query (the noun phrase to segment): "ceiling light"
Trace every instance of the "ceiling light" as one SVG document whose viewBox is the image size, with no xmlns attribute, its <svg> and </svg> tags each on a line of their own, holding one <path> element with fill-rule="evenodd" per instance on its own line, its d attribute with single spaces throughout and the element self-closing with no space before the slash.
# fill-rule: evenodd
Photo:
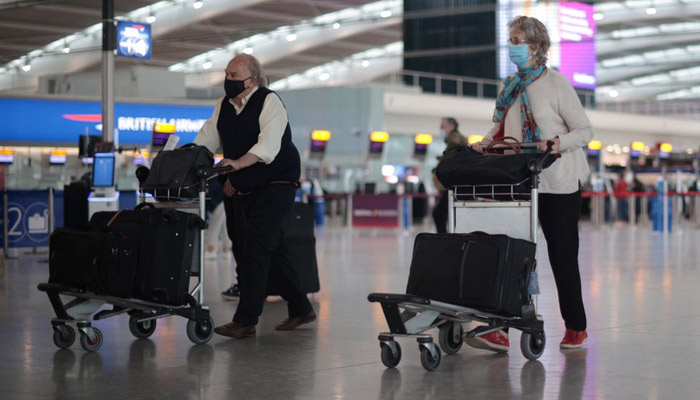
<svg viewBox="0 0 700 400">
<path fill-rule="evenodd" d="M 341 23 L 336 22 L 332 25 L 333 29 L 339 29 L 341 25 L 339 24 Z"/>
<path fill-rule="evenodd" d="M 213 65 L 211 61 L 207 61 L 202 64 L 202 68 L 206 70 L 211 69 Z"/>
<path fill-rule="evenodd" d="M 248 46 L 243 49 L 243 53 L 247 54 L 251 54 L 255 51 L 254 50 L 252 47 Z"/>
<path fill-rule="evenodd" d="M 392 14 L 393 13 L 389 10 L 385 10 L 380 13 L 380 17 L 385 18 L 387 18 L 391 16 Z"/>
<path fill-rule="evenodd" d="M 328 80 L 330 77 L 329 73 L 325 72 L 319 75 L 319 80 L 324 81 Z"/>
<path fill-rule="evenodd" d="M 66 44 L 62 47 L 61 52 L 61 53 L 65 54 L 69 54 L 70 52 L 70 47 Z"/>
<path fill-rule="evenodd" d="M 366 68 L 367 67 L 368 67 L 370 63 L 369 62 L 368 60 L 364 60 L 361 62 L 361 66 Z"/>
<path fill-rule="evenodd" d="M 29 72 L 31 69 L 30 59 L 26 59 L 24 65 L 22 65 L 21 69 L 25 72 Z"/>
<path fill-rule="evenodd" d="M 650 7 L 646 8 L 646 14 L 651 15 L 655 15 L 657 13 L 657 9 L 654 7 Z"/>
<path fill-rule="evenodd" d="M 193 2 L 193 8 L 195 9 L 199 9 L 203 7 L 203 1 L 199 0 L 197 0 Z"/>
<path fill-rule="evenodd" d="M 287 35 L 286 38 L 287 41 L 292 42 L 296 40 L 297 39 L 297 35 L 295 33 L 291 33 Z"/>
<path fill-rule="evenodd" d="M 616 90 L 614 89 L 612 90 L 608 93 L 611 98 L 615 98 L 619 96 L 619 92 Z"/>
<path fill-rule="evenodd" d="M 146 19 L 146 22 L 150 24 L 152 24 L 156 21 L 156 17 L 154 13 L 150 13 Z"/>
<path fill-rule="evenodd" d="M 593 19 L 597 21 L 603 20 L 604 19 L 604 15 L 601 13 L 594 13 L 593 15 Z"/>
</svg>

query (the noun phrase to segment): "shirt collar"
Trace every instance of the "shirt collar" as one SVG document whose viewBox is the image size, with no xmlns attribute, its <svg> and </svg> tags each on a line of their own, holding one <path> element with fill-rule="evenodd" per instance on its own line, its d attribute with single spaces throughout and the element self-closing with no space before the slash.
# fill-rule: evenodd
<svg viewBox="0 0 700 400">
<path fill-rule="evenodd" d="M 247 95 L 242 99 L 241 103 L 242 103 L 240 108 L 235 104 L 232 98 L 229 98 L 229 102 L 233 105 L 237 112 L 239 112 L 245 107 L 247 103 L 255 92 L 258 90 L 259 86 L 255 86 L 248 95 Z"/>
</svg>

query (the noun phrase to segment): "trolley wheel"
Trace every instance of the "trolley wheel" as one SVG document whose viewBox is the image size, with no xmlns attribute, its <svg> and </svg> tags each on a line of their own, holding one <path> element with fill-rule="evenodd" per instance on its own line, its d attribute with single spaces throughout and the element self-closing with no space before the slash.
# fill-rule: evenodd
<svg viewBox="0 0 700 400">
<path fill-rule="evenodd" d="M 396 354 L 395 356 L 390 346 L 384 343 L 380 343 L 381 351 L 381 359 L 383 364 L 388 368 L 394 368 L 401 362 L 402 352 L 399 343 L 394 341 L 396 348 Z"/>
<path fill-rule="evenodd" d="M 54 325 L 53 330 L 53 341 L 55 345 L 59 348 L 64 349 L 68 349 L 75 343 L 76 335 L 75 331 L 72 327 L 65 325 Z"/>
<path fill-rule="evenodd" d="M 81 331 L 80 343 L 84 350 L 90 352 L 94 352 L 100 349 L 103 343 L 103 333 L 97 328 L 91 327 L 87 329 L 91 332 L 91 334 L 87 334 Z M 92 338 L 89 336 L 94 336 Z"/>
<path fill-rule="evenodd" d="M 463 328 L 461 324 L 450 321 L 440 326 L 439 331 L 439 346 L 446 354 L 451 355 L 456 354 L 461 348 L 463 344 L 462 333 L 463 335 Z"/>
<path fill-rule="evenodd" d="M 435 371 L 440 364 L 441 360 L 441 355 L 439 347 L 435 346 L 436 353 L 436 357 L 433 357 L 433 355 L 429 348 L 421 345 L 421 363 L 424 368 L 429 371 Z"/>
<path fill-rule="evenodd" d="M 206 321 L 202 323 L 195 320 L 189 320 L 187 324 L 187 335 L 191 342 L 195 344 L 203 344 L 208 342 L 212 337 L 214 333 L 214 322 L 212 317 L 209 317 Z"/>
<path fill-rule="evenodd" d="M 129 318 L 129 329 L 133 336 L 139 339 L 145 339 L 150 337 L 155 331 L 157 323 L 155 319 L 144 321 L 139 322 L 139 316 L 134 315 Z"/>
<path fill-rule="evenodd" d="M 545 348 L 546 342 L 546 337 L 544 332 L 539 332 L 532 334 L 527 332 L 523 332 L 521 336 L 521 340 L 520 342 L 522 355 L 529 360 L 535 360 L 539 358 L 543 353 Z"/>
</svg>

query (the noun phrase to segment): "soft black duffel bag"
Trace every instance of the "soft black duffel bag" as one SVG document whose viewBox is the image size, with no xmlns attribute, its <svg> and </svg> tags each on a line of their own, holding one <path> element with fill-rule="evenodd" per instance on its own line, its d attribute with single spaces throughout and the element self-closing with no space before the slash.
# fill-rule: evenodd
<svg viewBox="0 0 700 400">
<path fill-rule="evenodd" d="M 146 192 L 152 194 L 160 201 L 167 201 L 175 199 L 190 199 L 198 197 L 200 180 L 196 175 L 197 170 L 203 168 L 208 169 L 213 167 L 214 161 L 213 155 L 206 147 L 189 144 L 180 148 L 168 151 L 163 151 L 158 154 L 153 161 L 150 171 L 143 188 Z"/>
<path fill-rule="evenodd" d="M 529 162 L 542 156 L 537 153 L 522 153 L 506 155 L 489 155 L 480 153 L 467 146 L 461 145 L 446 152 L 436 168 L 435 174 L 439 182 L 446 188 L 461 185 L 515 185 L 515 193 L 528 193 L 531 186 L 523 183 L 532 175 L 527 166 Z M 556 159 L 556 155 L 547 155 L 543 162 L 542 167 L 547 169 Z M 511 188 L 496 188 L 496 192 L 504 193 L 509 192 Z"/>
<path fill-rule="evenodd" d="M 459 234 L 423 234 L 416 236 L 407 289 L 408 294 L 506 316 L 521 316 L 521 306 L 527 304 L 528 298 L 527 290 L 530 274 L 535 268 L 536 245 L 529 241 L 511 238 L 505 235 L 491 235 L 483 233 Z"/>
</svg>

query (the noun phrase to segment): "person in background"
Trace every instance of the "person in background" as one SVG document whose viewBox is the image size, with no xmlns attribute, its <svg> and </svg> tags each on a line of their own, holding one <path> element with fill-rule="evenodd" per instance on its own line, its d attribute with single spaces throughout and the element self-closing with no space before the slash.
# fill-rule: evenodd
<svg viewBox="0 0 700 400">
<path fill-rule="evenodd" d="M 196 144 L 205 146 L 215 154 L 223 148 L 224 159 L 217 165 L 231 168 L 224 186 L 224 194 L 231 197 L 233 209 L 243 220 L 236 220 L 233 227 L 236 233 L 232 238 L 237 265 L 240 300 L 231 322 L 215 328 L 215 333 L 232 338 L 243 338 L 256 335 L 256 327 L 265 302 L 269 270 L 273 262 L 280 273 L 281 283 L 281 296 L 288 304 L 288 318 L 275 327 L 279 331 L 288 331 L 315 320 L 317 315 L 302 288 L 300 280 L 290 258 L 282 222 L 291 209 L 299 182 L 301 166 L 299 154 L 294 144 L 286 110 L 279 96 L 266 87 L 259 61 L 251 55 L 241 54 L 233 58 L 226 67 L 224 85 L 226 95 L 217 101 L 212 117 L 205 122 L 195 140 Z"/>
<path fill-rule="evenodd" d="M 510 136 L 519 138 L 524 142 L 539 142 L 539 149 L 544 152 L 547 148 L 547 141 L 553 141 L 552 152 L 561 154 L 560 158 L 540 174 L 541 182 L 539 190 L 539 221 L 547 243 L 548 254 L 557 289 L 560 309 L 566 330 L 559 347 L 569 349 L 581 347 L 587 339 L 587 323 L 582 294 L 578 260 L 579 244 L 578 224 L 581 207 L 581 182 L 585 182 L 590 171 L 583 148 L 592 138 L 592 128 L 579 99 L 572 86 L 562 74 L 546 66 L 550 39 L 545 25 L 534 17 L 519 16 L 509 23 L 509 57 L 519 70 L 501 83 L 493 117 L 494 126 L 482 142 L 471 145 L 475 150 L 480 151 L 495 138 Z M 508 351 L 509 341 L 507 333 L 501 329 L 475 338 L 468 338 L 464 341 L 473 347 L 503 352 Z"/>
<path fill-rule="evenodd" d="M 451 117 L 445 117 L 441 119 L 440 126 L 441 135 L 445 138 L 446 147 L 445 151 L 448 151 L 462 144 L 466 145 L 467 143 L 466 138 L 459 132 L 458 127 L 459 125 L 455 118 Z M 447 233 L 448 205 L 448 193 L 444 188 L 440 187 L 440 195 L 438 201 L 433 210 L 432 216 L 438 233 Z"/>
<path fill-rule="evenodd" d="M 614 194 L 617 201 L 617 217 L 618 221 L 628 221 L 628 189 L 628 185 L 625 179 L 624 173 L 620 173 L 619 178 L 614 187 Z"/>
</svg>

